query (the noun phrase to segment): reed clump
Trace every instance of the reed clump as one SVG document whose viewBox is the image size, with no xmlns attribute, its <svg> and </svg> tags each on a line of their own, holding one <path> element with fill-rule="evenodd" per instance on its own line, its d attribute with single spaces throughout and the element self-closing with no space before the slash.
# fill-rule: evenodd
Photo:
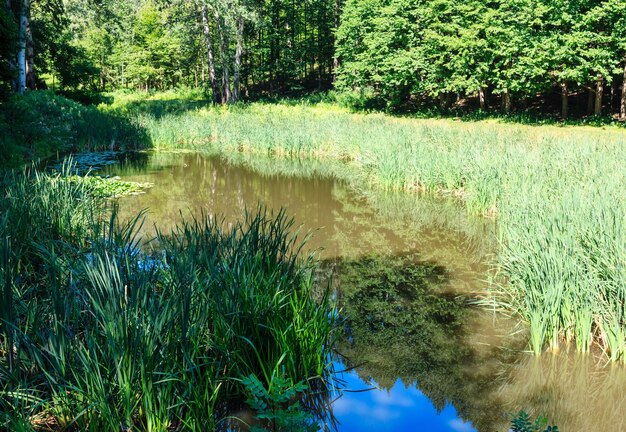
<svg viewBox="0 0 626 432">
<path fill-rule="evenodd" d="M 10 430 L 130 430 L 163 431 L 177 429 L 204 431 L 224 428 L 232 407 L 244 402 L 247 394 L 242 379 L 253 377 L 267 387 L 280 378 L 287 388 L 322 387 L 327 376 L 336 313 L 326 293 L 313 295 L 312 278 L 315 262 L 300 255 L 301 242 L 293 231 L 293 222 L 282 212 L 275 214 L 261 208 L 230 224 L 212 216 L 182 221 L 173 234 L 158 234 L 153 254 L 145 252 L 138 234 L 143 215 L 121 224 L 114 208 L 90 192 L 87 182 L 59 181 L 64 174 L 50 175 L 35 172 L 9 175 L 5 180 L 6 192 L 1 198 L 0 243 L 2 294 L 0 301 L 0 428 Z"/>
<path fill-rule="evenodd" d="M 306 158 L 332 162 L 332 174 L 348 180 L 357 187 L 374 187 L 385 190 L 415 190 L 424 193 L 458 196 L 470 212 L 497 218 L 500 238 L 498 262 L 502 282 L 496 301 L 516 313 L 529 325 L 531 349 L 537 354 L 548 348 L 571 346 L 584 353 L 598 345 L 614 361 L 626 361 L 626 297 L 626 200 L 623 193 L 626 171 L 626 134 L 617 127 L 604 129 L 585 127 L 528 126 L 497 123 L 493 121 L 467 122 L 448 120 L 395 118 L 381 114 L 354 114 L 331 104 L 274 104 L 255 103 L 226 107 L 196 107 L 156 116 L 148 109 L 128 111 L 147 132 L 157 149 L 189 148 L 226 154 L 247 153 L 276 157 Z"/>
</svg>

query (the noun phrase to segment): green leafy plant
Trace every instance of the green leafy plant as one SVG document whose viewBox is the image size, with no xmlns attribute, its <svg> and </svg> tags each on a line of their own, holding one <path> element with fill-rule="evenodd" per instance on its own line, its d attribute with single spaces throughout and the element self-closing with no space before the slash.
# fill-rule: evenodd
<svg viewBox="0 0 626 432">
<path fill-rule="evenodd" d="M 309 387 L 301 382 L 294 385 L 287 377 L 274 374 L 271 378 L 268 388 L 253 374 L 242 379 L 242 383 L 245 387 L 247 396 L 246 403 L 256 412 L 256 416 L 261 422 L 262 426 L 254 425 L 250 430 L 254 432 L 275 431 L 304 432 L 312 432 L 320 429 L 314 421 L 313 416 L 305 411 L 298 400 Z"/>
<path fill-rule="evenodd" d="M 284 401 L 278 396 L 286 392 L 289 401 L 305 388 L 286 391 L 295 382 L 309 382 L 328 373 L 334 309 L 328 296 L 316 301 L 311 292 L 314 263 L 299 256 L 301 244 L 290 231 L 293 223 L 284 213 L 274 214 L 261 209 L 230 227 L 218 218 L 205 218 L 182 223 L 171 235 L 159 233 L 158 244 L 164 249 L 152 257 L 139 248 L 142 213 L 126 222 L 119 221 L 115 207 L 93 191 L 94 183 L 70 177 L 71 167 L 64 167 L 59 174 L 32 172 L 12 173 L 2 180 L 6 186 L 0 198 L 0 340 L 0 430 L 25 430 L 39 422 L 55 423 L 54 430 L 76 429 L 90 431 L 126 429 L 165 432 L 179 425 L 189 431 L 211 431 L 228 414 L 227 403 L 246 399 L 244 388 L 236 377 L 252 375 L 265 377 L 271 401 Z M 298 424 L 298 408 L 285 406 L 287 414 L 277 416 L 276 424 Z M 271 379 L 279 364 L 285 381 Z"/>
<path fill-rule="evenodd" d="M 529 414 L 522 410 L 515 417 L 511 422 L 511 432 L 559 432 L 558 426 L 553 425 L 551 426 L 547 425 L 548 422 L 546 418 L 542 416 L 539 417 L 534 420 L 532 420 Z"/>
</svg>

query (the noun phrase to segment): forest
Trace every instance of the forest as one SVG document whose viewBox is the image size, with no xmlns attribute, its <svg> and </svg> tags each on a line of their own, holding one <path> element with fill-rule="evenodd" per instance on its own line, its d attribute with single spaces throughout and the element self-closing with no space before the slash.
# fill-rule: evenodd
<svg viewBox="0 0 626 432">
<path fill-rule="evenodd" d="M 144 91 L 191 87 L 205 89 L 215 103 L 228 103 L 243 99 L 292 95 L 335 88 L 357 107 L 413 111 L 425 108 L 503 111 L 530 110 L 562 116 L 606 115 L 626 119 L 626 6 L 621 0 L 429 0 L 314 0 L 305 2 L 236 0 L 204 1 L 157 0 L 125 2 L 107 0 L 9 0 L 0 12 L 1 78 L 4 91 L 52 88 L 68 94 L 126 89 Z"/>
</svg>

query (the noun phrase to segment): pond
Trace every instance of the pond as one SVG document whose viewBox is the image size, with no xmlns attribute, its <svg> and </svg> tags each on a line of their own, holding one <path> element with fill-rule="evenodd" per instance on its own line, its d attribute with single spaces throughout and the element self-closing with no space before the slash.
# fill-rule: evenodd
<svg viewBox="0 0 626 432">
<path fill-rule="evenodd" d="M 362 191 L 358 184 L 337 180 L 331 171 L 312 163 L 240 157 L 234 164 L 219 157 L 194 154 L 157 153 L 140 155 L 120 165 L 110 166 L 105 171 L 128 180 L 155 184 L 144 194 L 120 199 L 120 215 L 133 215 L 144 208 L 148 210 L 143 232 L 149 238 L 156 226 L 165 232 L 184 216 L 204 214 L 223 214 L 227 221 L 241 217 L 246 208 L 253 210 L 260 204 L 293 216 L 302 236 L 311 233 L 306 249 L 321 261 L 320 280 L 330 284 L 341 309 L 344 324 L 336 346 L 335 368 L 340 389 L 333 396 L 332 412 L 338 431 L 506 431 L 511 414 L 523 409 L 533 416 L 544 415 L 563 430 L 625 431 L 626 375 L 622 367 L 604 367 L 600 358 L 563 353 L 536 358 L 525 352 L 524 334 L 514 320 L 472 304 L 486 294 L 497 245 L 494 221 L 468 216 L 459 203 L 451 200 L 435 200 L 404 193 L 393 194 Z"/>
</svg>

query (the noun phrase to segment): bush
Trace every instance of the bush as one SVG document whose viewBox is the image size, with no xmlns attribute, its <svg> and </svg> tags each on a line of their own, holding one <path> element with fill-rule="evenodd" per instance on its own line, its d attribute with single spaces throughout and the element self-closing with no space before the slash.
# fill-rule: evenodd
<svg viewBox="0 0 626 432">
<path fill-rule="evenodd" d="M 377 95 L 374 89 L 370 87 L 368 87 L 355 90 L 348 90 L 342 91 L 337 94 L 337 100 L 340 105 L 354 111 L 359 111 L 380 110 L 385 108 L 385 104 Z"/>
<path fill-rule="evenodd" d="M 85 106 L 49 91 L 37 91 L 11 97 L 1 108 L 0 117 L 0 129 L 4 129 L 3 138 L 11 144 L 3 146 L 0 155 L 0 161 L 6 165 L 16 165 L 23 161 L 46 158 L 58 153 L 103 150 L 126 150 L 142 148 L 148 146 L 147 136 L 139 126 L 120 116 L 101 112 L 96 107 Z"/>
</svg>

